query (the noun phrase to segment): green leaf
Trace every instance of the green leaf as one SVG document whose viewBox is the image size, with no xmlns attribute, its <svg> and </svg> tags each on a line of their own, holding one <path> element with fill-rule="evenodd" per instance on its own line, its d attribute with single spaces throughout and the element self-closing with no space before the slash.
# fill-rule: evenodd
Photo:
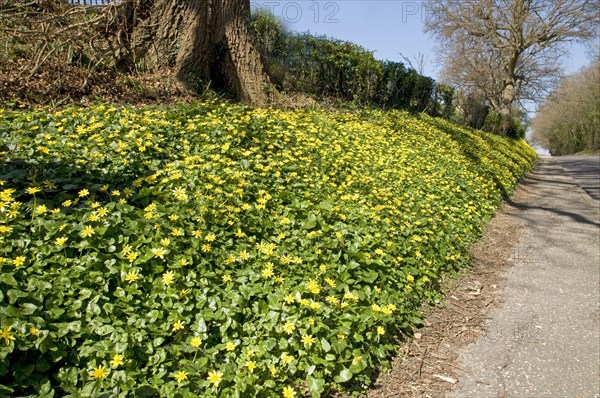
<svg viewBox="0 0 600 398">
<path fill-rule="evenodd" d="M 38 308 L 38 306 L 34 304 L 30 303 L 25 303 L 20 305 L 22 315 L 27 315 L 25 316 L 32 315 Z"/>
<path fill-rule="evenodd" d="M 328 341 L 324 338 L 322 338 L 321 341 L 321 345 L 323 349 L 326 353 L 330 351 L 331 350 L 331 346 Z"/>
<path fill-rule="evenodd" d="M 334 377 L 334 381 L 338 383 L 344 383 L 350 380 L 353 376 L 352 372 L 349 369 L 345 368 L 339 373 L 339 375 Z"/>
<path fill-rule="evenodd" d="M 18 286 L 18 283 L 14 277 L 11 273 L 1 273 L 0 276 L 0 282 L 14 287 Z"/>
<path fill-rule="evenodd" d="M 317 378 L 310 375 L 307 378 L 308 387 L 312 397 L 315 398 L 319 398 L 324 391 L 324 388 L 325 382 L 321 377 Z"/>
</svg>

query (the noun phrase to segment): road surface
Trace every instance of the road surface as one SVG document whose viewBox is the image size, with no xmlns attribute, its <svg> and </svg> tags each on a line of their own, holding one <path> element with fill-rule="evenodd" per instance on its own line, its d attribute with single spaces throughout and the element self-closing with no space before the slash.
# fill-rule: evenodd
<svg viewBox="0 0 600 398">
<path fill-rule="evenodd" d="M 592 199 L 598 204 L 600 200 L 600 156 L 562 156 L 560 157 L 553 157 L 564 170 L 565 170 L 567 174 L 575 180 L 579 186 L 585 190 Z"/>
<path fill-rule="evenodd" d="M 512 216 L 526 224 L 514 249 L 525 249 L 529 257 L 517 261 L 507 274 L 503 303 L 490 314 L 486 334 L 473 344 L 461 349 L 459 365 L 464 372 L 458 379 L 458 388 L 448 396 L 452 398 L 549 397 L 599 397 L 600 311 L 598 300 L 600 275 L 598 185 L 598 157 L 541 157 L 537 169 L 525 178 L 520 188 L 527 194 L 517 201 L 511 199 L 512 205 L 521 210 Z"/>
</svg>

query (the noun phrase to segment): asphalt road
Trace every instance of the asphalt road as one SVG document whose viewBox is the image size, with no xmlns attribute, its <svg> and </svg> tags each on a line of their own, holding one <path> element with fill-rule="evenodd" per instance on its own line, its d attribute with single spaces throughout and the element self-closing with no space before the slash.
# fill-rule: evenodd
<svg viewBox="0 0 600 398">
<path fill-rule="evenodd" d="M 559 158 L 543 156 L 537 166 L 521 185 L 522 194 L 518 200 L 511 199 L 511 205 L 520 210 L 509 216 L 517 222 L 525 223 L 514 246 L 514 253 L 527 253 L 515 259 L 514 265 L 507 273 L 501 306 L 490 312 L 486 334 L 460 352 L 459 368 L 465 372 L 458 379 L 458 388 L 448 397 L 457 398 L 487 398 L 514 397 L 529 398 L 600 397 L 598 370 L 600 354 L 600 307 L 598 302 L 600 273 L 598 186 L 598 159 L 577 157 Z M 572 175 L 597 198 L 591 201 L 587 193 L 581 190 Z"/>
<path fill-rule="evenodd" d="M 566 172 L 571 177 L 576 181 L 578 185 L 584 189 L 588 194 L 592 198 L 596 201 L 600 201 L 600 157 L 596 156 L 558 156 L 554 158 Z"/>
</svg>

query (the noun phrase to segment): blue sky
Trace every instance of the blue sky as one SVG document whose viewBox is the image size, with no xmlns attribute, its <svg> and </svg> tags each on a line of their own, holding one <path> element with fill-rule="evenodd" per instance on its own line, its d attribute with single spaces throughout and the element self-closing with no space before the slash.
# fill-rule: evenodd
<svg viewBox="0 0 600 398">
<path fill-rule="evenodd" d="M 282 19 L 289 30 L 328 36 L 353 42 L 373 51 L 376 58 L 403 61 L 399 53 L 401 53 L 413 61 L 418 54 L 423 54 L 426 59 L 424 73 L 437 79 L 439 70 L 434 52 L 435 43 L 423 30 L 423 21 L 426 16 L 427 10 L 422 1 L 398 0 L 341 0 L 335 1 L 289 0 L 251 0 L 251 7 L 271 10 L 274 15 Z M 589 62 L 585 50 L 582 46 L 574 46 L 571 57 L 565 59 L 566 73 L 575 72 Z"/>
</svg>

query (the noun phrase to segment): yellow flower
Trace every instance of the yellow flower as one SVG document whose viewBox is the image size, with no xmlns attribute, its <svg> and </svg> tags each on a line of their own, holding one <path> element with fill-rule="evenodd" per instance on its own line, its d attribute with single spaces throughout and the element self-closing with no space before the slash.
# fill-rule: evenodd
<svg viewBox="0 0 600 398">
<path fill-rule="evenodd" d="M 165 256 L 166 252 L 163 248 L 152 248 L 151 251 L 154 255 L 154 256 L 159 258 L 164 259 L 164 254 Z"/>
<path fill-rule="evenodd" d="M 181 266 L 187 266 L 189 264 L 189 260 L 185 258 L 182 258 L 178 261 Z"/>
<path fill-rule="evenodd" d="M 169 238 L 162 238 L 160 242 L 162 246 L 167 247 L 170 243 L 171 242 Z"/>
<path fill-rule="evenodd" d="M 79 191 L 78 194 L 79 197 L 84 197 L 88 195 L 89 195 L 89 191 L 87 189 L 83 189 Z"/>
<path fill-rule="evenodd" d="M 42 190 L 38 187 L 33 186 L 31 187 L 30 187 L 25 190 L 26 192 L 26 193 L 34 195 L 36 193 L 41 191 Z"/>
<path fill-rule="evenodd" d="M 115 354 L 110 362 L 110 366 L 114 368 L 118 367 L 119 365 L 123 365 L 124 363 L 123 358 L 124 360 L 124 356 L 120 354 Z"/>
<path fill-rule="evenodd" d="M 293 323 L 289 322 L 288 322 L 284 325 L 283 330 L 288 334 L 292 334 L 295 328 L 295 326 Z"/>
<path fill-rule="evenodd" d="M 103 365 L 101 365 L 95 368 L 90 372 L 90 376 L 96 379 L 102 379 L 106 377 L 108 373 Z"/>
<path fill-rule="evenodd" d="M 346 292 L 344 295 L 344 299 L 351 301 L 355 301 L 354 302 L 358 301 L 358 296 L 355 294 L 351 292 Z"/>
<path fill-rule="evenodd" d="M 211 242 L 215 240 L 216 238 L 217 237 L 213 234 L 210 234 L 205 237 L 205 239 L 206 241 Z"/>
<path fill-rule="evenodd" d="M 93 228 L 94 227 L 88 226 L 86 225 L 83 231 L 81 231 L 80 235 L 83 237 L 91 237 L 95 232 Z"/>
<path fill-rule="evenodd" d="M 378 335 L 382 335 L 385 334 L 385 330 L 384 327 L 380 326 L 378 326 L 377 329 L 377 333 Z"/>
<path fill-rule="evenodd" d="M 199 230 L 194 230 L 192 233 L 193 237 L 195 238 L 199 238 L 203 235 L 202 234 Z"/>
<path fill-rule="evenodd" d="M 5 342 L 7 346 L 10 345 L 11 341 L 14 341 L 15 339 L 14 335 L 11 331 L 11 326 L 7 326 L 3 328 L 5 329 L 0 330 L 0 339 L 4 339 Z"/>
<path fill-rule="evenodd" d="M 14 228 L 3 225 L 0 225 L 0 233 L 8 233 L 12 232 L 13 229 Z"/>
<path fill-rule="evenodd" d="M 321 291 L 321 289 L 319 285 L 316 281 L 311 279 L 307 284 L 307 287 L 308 289 L 311 293 L 316 295 L 317 294 Z"/>
<path fill-rule="evenodd" d="M 185 322 L 183 321 L 178 321 L 174 323 L 172 327 L 172 331 L 175 332 L 179 330 L 182 330 L 184 327 Z"/>
<path fill-rule="evenodd" d="M 414 281 L 414 277 L 411 275 L 407 275 L 406 277 L 407 281 L 411 282 Z"/>
<path fill-rule="evenodd" d="M 197 348 L 201 346 L 202 342 L 202 341 L 200 337 L 196 336 L 191 339 L 190 344 L 192 347 Z"/>
<path fill-rule="evenodd" d="M 281 359 L 284 364 L 288 364 L 292 362 L 294 358 L 295 357 L 286 354 L 282 354 Z"/>
<path fill-rule="evenodd" d="M 312 346 L 314 344 L 315 340 L 312 336 L 313 335 L 304 335 L 301 340 L 302 342 L 303 343 L 308 347 Z"/>
<path fill-rule="evenodd" d="M 138 256 L 138 253 L 134 252 L 129 252 L 126 257 L 130 262 L 134 262 Z"/>
<path fill-rule="evenodd" d="M 209 383 L 211 383 L 214 387 L 218 387 L 221 381 L 223 376 L 222 372 L 218 371 L 212 372 L 214 371 L 209 371 L 207 379 Z"/>
<path fill-rule="evenodd" d="M 269 268 L 264 268 L 262 272 L 261 275 L 262 273 L 263 278 L 268 279 L 274 276 L 274 274 L 273 270 Z"/>
<path fill-rule="evenodd" d="M 284 301 L 288 304 L 292 304 L 295 300 L 293 296 L 291 295 L 286 295 L 288 296 L 284 297 Z"/>
<path fill-rule="evenodd" d="M 18 256 L 13 260 L 13 264 L 15 267 L 19 267 L 22 266 L 25 262 L 26 259 L 25 256 Z"/>
<path fill-rule="evenodd" d="M 135 282 L 138 278 L 138 274 L 136 273 L 137 272 L 131 271 L 125 276 L 125 280 L 131 283 Z"/>
<path fill-rule="evenodd" d="M 357 364 L 361 362 L 362 358 L 361 356 L 355 356 L 353 359 L 352 363 L 355 364 Z"/>
<path fill-rule="evenodd" d="M 247 361 L 244 366 L 248 368 L 249 372 L 252 373 L 257 366 L 255 361 Z"/>
<path fill-rule="evenodd" d="M 250 257 L 249 253 L 246 252 L 248 251 L 243 251 L 239 253 L 239 256 L 240 260 L 244 261 L 249 259 Z"/>
<path fill-rule="evenodd" d="M 73 202 L 70 200 L 65 200 L 62 204 L 63 207 L 69 207 L 71 206 Z"/>
<path fill-rule="evenodd" d="M 228 342 L 226 345 L 226 350 L 229 351 L 233 351 L 235 349 L 236 345 L 234 342 Z"/>
<path fill-rule="evenodd" d="M 183 381 L 187 380 L 188 376 L 188 373 L 184 371 L 178 371 L 174 376 L 175 380 L 179 383 L 183 382 Z"/>
<path fill-rule="evenodd" d="M 296 393 L 292 387 L 288 386 L 283 389 L 283 397 L 286 398 L 292 398 L 296 396 Z"/>
<path fill-rule="evenodd" d="M 43 214 L 47 212 L 48 211 L 46 206 L 44 205 L 38 205 L 35 210 L 35 213 L 38 214 Z"/>
<path fill-rule="evenodd" d="M 232 281 L 232 277 L 228 274 L 224 275 L 223 275 L 222 279 L 223 283 L 227 283 Z"/>
<path fill-rule="evenodd" d="M 162 275 L 162 278 L 164 285 L 168 286 L 173 282 L 174 278 L 174 272 L 170 270 L 169 270 Z"/>
</svg>

